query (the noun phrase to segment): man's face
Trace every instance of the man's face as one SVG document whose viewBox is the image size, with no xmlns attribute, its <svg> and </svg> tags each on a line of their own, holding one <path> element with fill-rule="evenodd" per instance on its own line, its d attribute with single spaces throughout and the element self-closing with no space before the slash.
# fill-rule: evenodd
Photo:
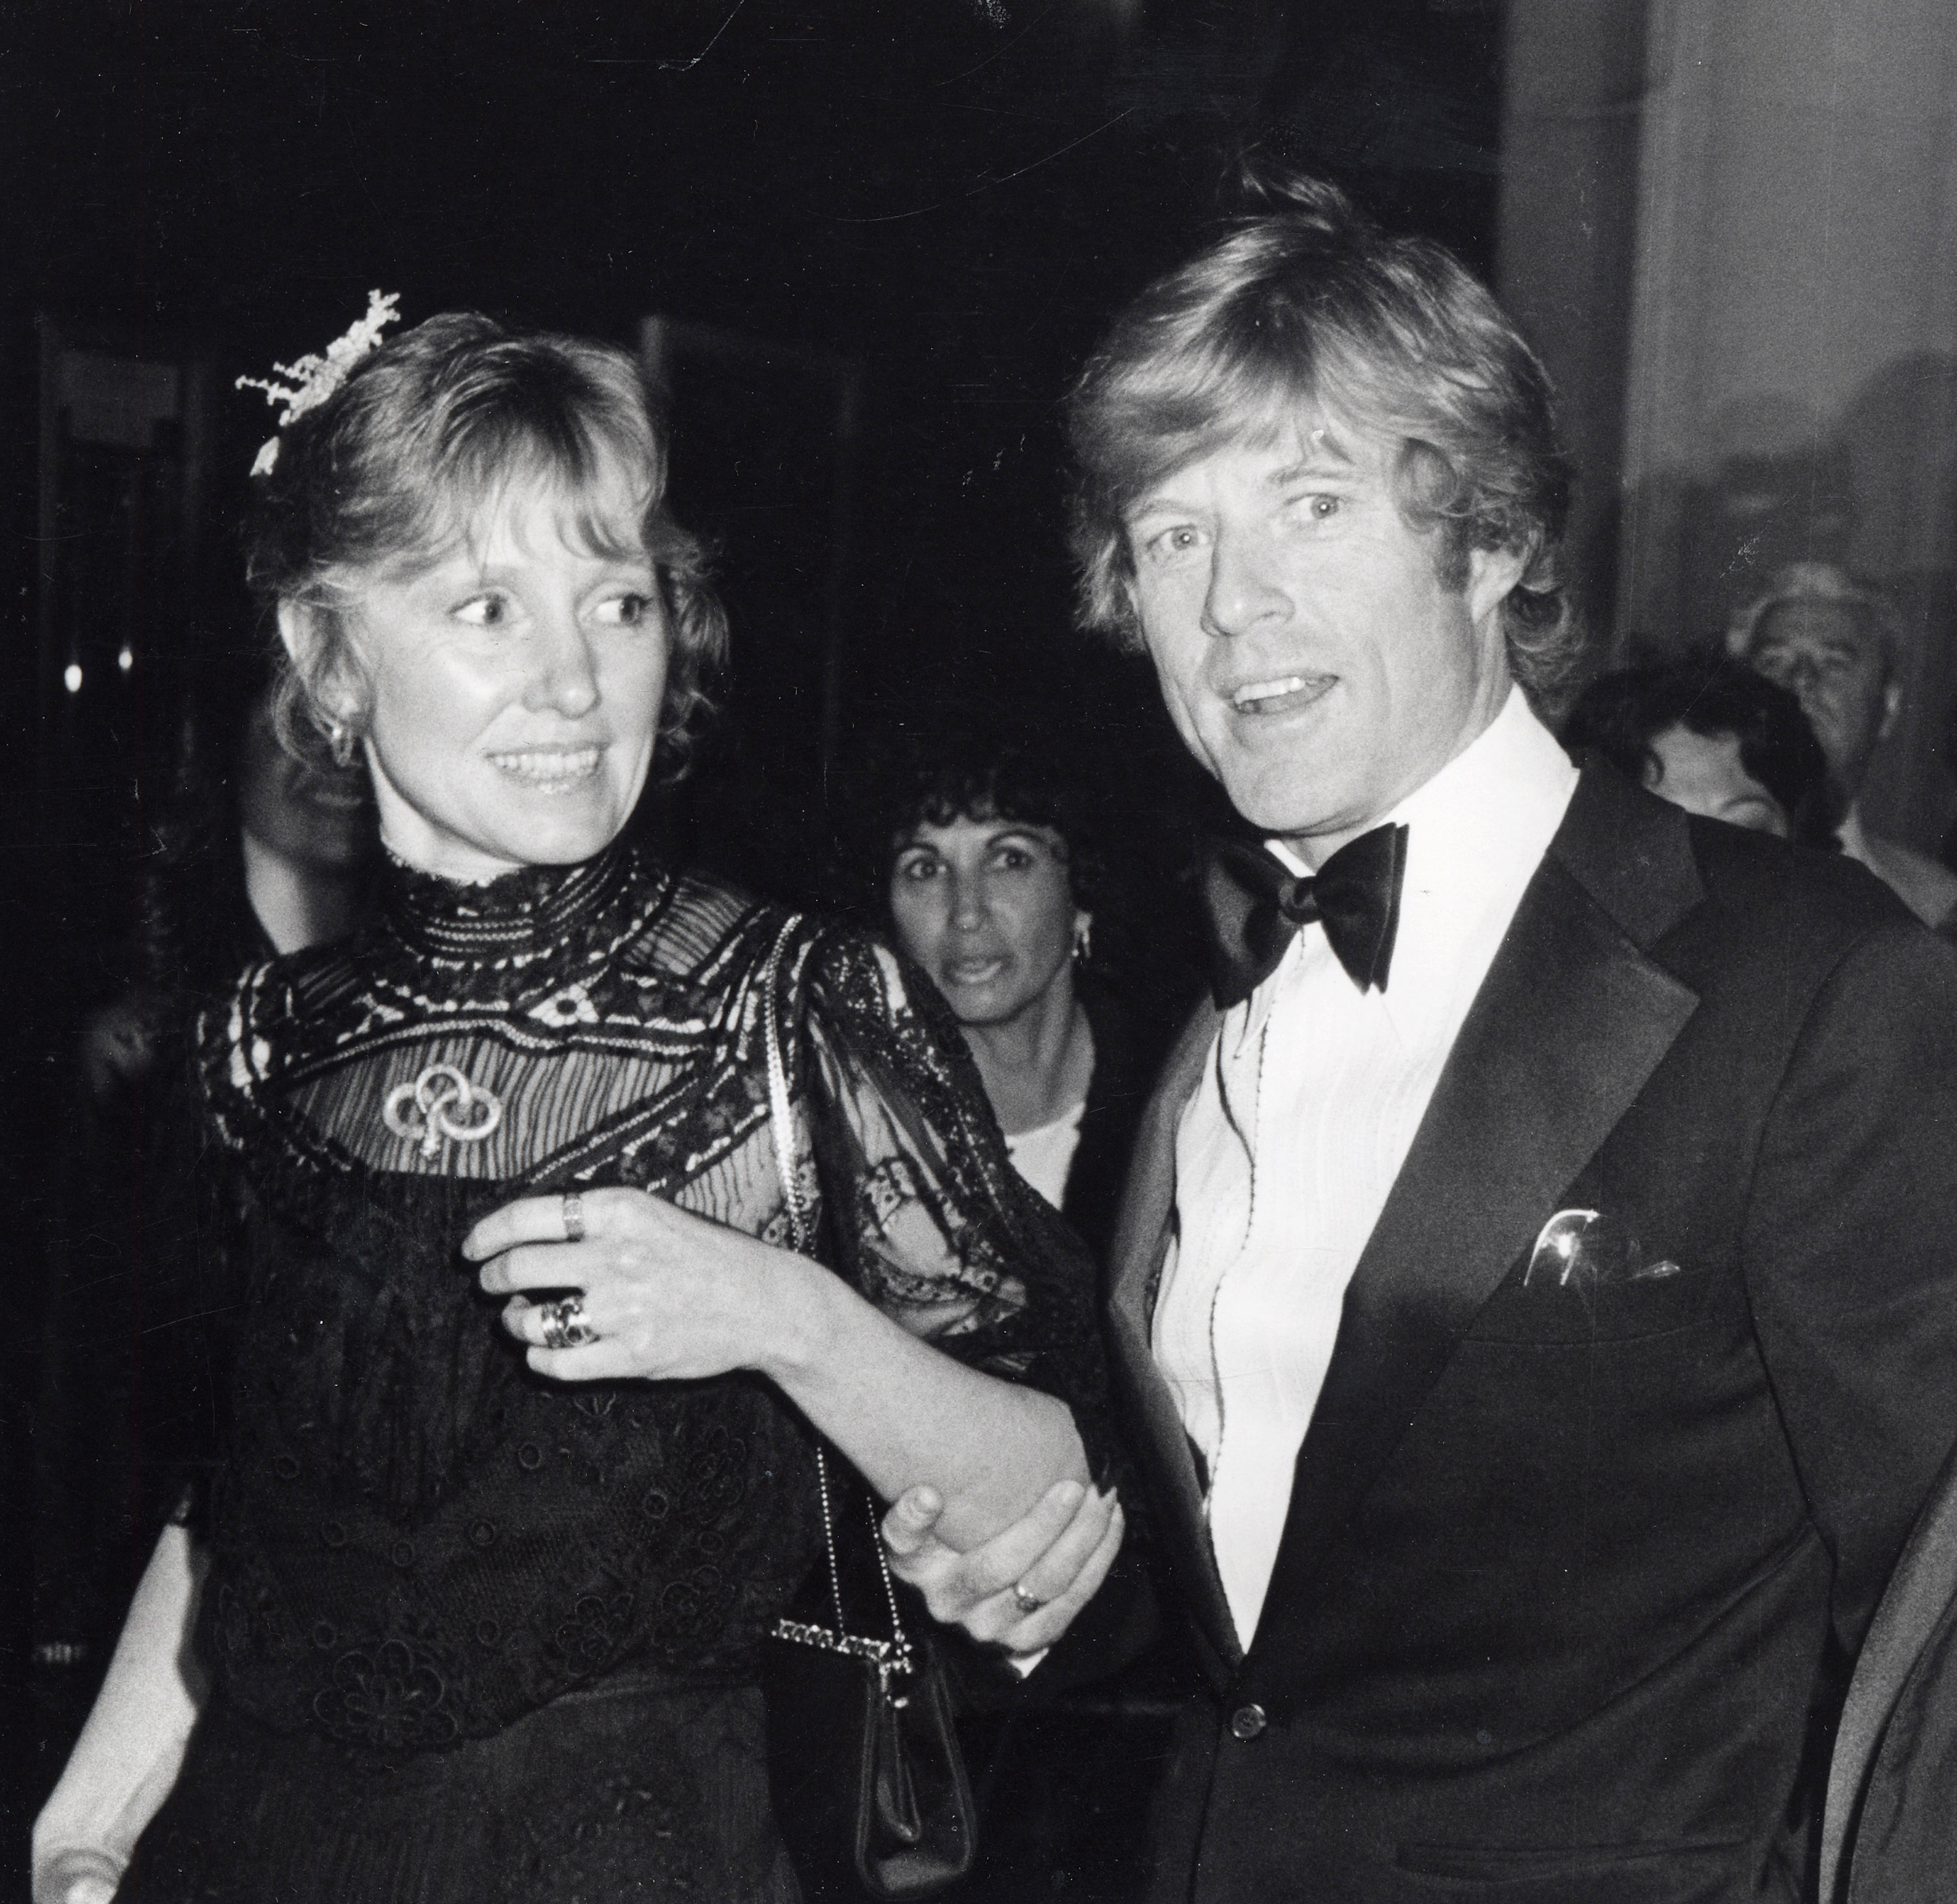
<svg viewBox="0 0 1957 1904">
<path fill-rule="evenodd" d="M 1265 833 L 1287 839 L 1312 865 L 1378 821 L 1467 746 L 1499 713 L 1510 685 L 1498 609 L 1519 571 L 1519 559 L 1506 552 L 1475 552 L 1465 590 L 1450 590 L 1439 577 L 1439 532 L 1418 532 L 1404 519 L 1394 492 L 1398 440 L 1316 417 L 1267 446 L 1231 444 L 1179 469 L 1139 498 L 1126 514 L 1141 627 L 1172 718 L 1195 756 L 1220 780 L 1238 811 Z"/>
<path fill-rule="evenodd" d="M 1879 744 L 1897 712 L 1900 691 L 1889 681 L 1880 637 L 1866 628 L 1852 604 L 1798 599 L 1769 610 L 1755 635 L 1750 659 L 1757 671 L 1795 694 L 1816 734 L 1836 782 L 1851 796 L 1860 788 Z"/>
</svg>

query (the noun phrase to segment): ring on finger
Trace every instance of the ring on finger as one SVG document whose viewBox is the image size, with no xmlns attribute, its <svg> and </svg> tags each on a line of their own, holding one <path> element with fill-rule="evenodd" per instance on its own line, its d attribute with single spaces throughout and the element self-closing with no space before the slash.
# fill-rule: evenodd
<svg viewBox="0 0 1957 1904">
<path fill-rule="evenodd" d="M 572 1191 L 564 1194 L 562 1198 L 561 1214 L 566 1241 L 574 1243 L 581 1241 L 586 1235 L 580 1193 Z"/>
<path fill-rule="evenodd" d="M 1037 1611 L 1047 1603 L 1045 1600 L 1028 1592 L 1023 1584 L 1015 1584 L 1012 1589 L 1012 1595 L 1015 1605 L 1023 1615 L 1029 1615 Z"/>
<path fill-rule="evenodd" d="M 582 1298 L 574 1295 L 541 1305 L 539 1314 L 543 1324 L 542 1346 L 555 1350 L 582 1346 L 597 1339 L 597 1333 L 583 1319 Z"/>
</svg>

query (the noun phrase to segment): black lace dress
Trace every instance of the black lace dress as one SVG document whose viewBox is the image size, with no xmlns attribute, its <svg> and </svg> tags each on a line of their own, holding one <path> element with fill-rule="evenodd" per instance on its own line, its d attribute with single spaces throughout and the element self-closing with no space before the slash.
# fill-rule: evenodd
<svg viewBox="0 0 1957 1904">
<path fill-rule="evenodd" d="M 1088 1263 L 1010 1168 L 955 1029 L 889 954 L 859 938 L 654 867 L 621 846 L 592 862 L 467 887 L 397 871 L 380 922 L 351 942 L 257 966 L 204 1027 L 201 1055 L 214 1149 L 236 1178 L 245 1232 L 226 1457 L 198 1524 L 213 1560 L 195 1643 L 213 1691 L 175 1790 L 139 1845 L 122 1897 L 273 1904 L 622 1899 L 792 1899 L 795 1888 L 767 1814 L 758 1642 L 809 1571 L 820 1542 L 808 1430 L 760 1378 L 559 1386 L 531 1375 L 457 1248 L 474 1221 L 520 1194 L 623 1183 L 776 1242 L 786 1234 L 770 1118 L 760 988 L 770 969 L 790 1044 L 796 1164 L 820 1210 L 825 1257 L 869 1300 L 962 1362 L 1059 1395 L 1072 1405 L 1099 1469 L 1102 1386 Z"/>
</svg>

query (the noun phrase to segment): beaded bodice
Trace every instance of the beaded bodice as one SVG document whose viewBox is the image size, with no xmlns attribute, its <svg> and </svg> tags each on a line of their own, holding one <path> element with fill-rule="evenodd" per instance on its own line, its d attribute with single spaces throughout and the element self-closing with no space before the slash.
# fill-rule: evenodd
<svg viewBox="0 0 1957 1904">
<path fill-rule="evenodd" d="M 202 1063 L 210 1118 L 235 1169 L 246 1215 L 246 1279 L 232 1377 L 229 1456 L 207 1516 L 215 1565 L 202 1638 L 230 1693 L 267 1722 L 390 1752 L 485 1733 L 570 1687 L 624 1665 L 691 1678 L 748 1675 L 757 1637 L 808 1570 L 817 1540 L 808 1438 L 799 1418 L 759 1378 L 558 1386 L 530 1374 L 457 1248 L 476 1219 L 516 1195 L 561 1187 L 628 1184 L 773 1241 L 786 1240 L 774 1143 L 784 1140 L 819 1212 L 826 1257 L 871 1301 L 960 1358 L 1064 1395 L 1091 1418 L 1101 1403 L 1088 1272 L 1011 1171 L 955 1031 L 890 953 L 858 938 L 650 865 L 621 846 L 580 868 L 529 871 L 476 888 L 396 870 L 381 920 L 352 942 L 255 967 L 203 1026 Z M 771 978 L 789 1044 L 794 1130 L 777 1134 L 770 1118 L 760 987 Z"/>
</svg>

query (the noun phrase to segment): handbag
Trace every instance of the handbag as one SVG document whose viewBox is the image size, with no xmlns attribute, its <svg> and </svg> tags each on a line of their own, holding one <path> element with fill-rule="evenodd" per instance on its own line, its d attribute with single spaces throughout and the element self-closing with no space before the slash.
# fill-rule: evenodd
<svg viewBox="0 0 1957 1904">
<path fill-rule="evenodd" d="M 864 1896 L 890 1904 L 931 1897 L 969 1871 L 975 1852 L 975 1811 L 943 1665 L 924 1635 L 905 1630 L 871 1503 L 865 1503 L 889 1627 L 888 1637 L 850 1632 L 844 1615 L 843 1577 L 827 1451 L 817 1447 L 816 1472 L 826 1551 L 829 1624 L 824 1619 L 778 1618 L 769 1637 L 764 1671 L 770 1789 L 776 1820 L 809 1904 L 843 1904 Z M 779 966 L 799 916 L 784 923 L 762 974 L 762 1012 L 774 1150 L 795 1248 L 811 1254 L 811 1225 L 792 1160 L 794 1143 L 776 991 Z"/>
</svg>

